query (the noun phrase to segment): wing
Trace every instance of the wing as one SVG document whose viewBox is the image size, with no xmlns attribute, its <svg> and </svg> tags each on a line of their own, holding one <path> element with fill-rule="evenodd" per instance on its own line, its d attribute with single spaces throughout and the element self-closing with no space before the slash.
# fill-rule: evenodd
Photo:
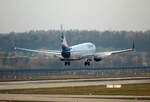
<svg viewBox="0 0 150 102">
<path fill-rule="evenodd" d="M 135 50 L 134 39 L 133 42 L 132 48 L 123 50 L 111 51 L 107 52 L 103 52 L 95 53 L 94 57 L 95 55 L 95 57 L 99 57 L 103 58 L 109 56 L 113 54 L 117 54 L 121 53 L 130 52 Z"/>
<path fill-rule="evenodd" d="M 99 57 L 103 58 L 109 56 L 113 54 L 117 54 L 126 52 L 135 51 L 132 49 L 127 49 L 123 50 L 114 51 L 106 52 L 99 52 L 94 54 L 95 57 Z"/>
<path fill-rule="evenodd" d="M 61 57 L 61 51 L 55 50 L 36 50 L 23 48 L 16 47 L 13 49 L 18 50 L 25 51 L 38 53 L 42 54 L 53 55 L 51 56 Z"/>
<path fill-rule="evenodd" d="M 81 59 L 87 59 L 98 58 L 102 58 L 115 54 L 123 53 L 128 52 L 134 51 L 135 49 L 134 41 L 133 40 L 133 45 L 131 49 L 120 50 L 114 51 L 102 52 L 98 52 L 93 54 L 81 56 Z"/>
</svg>

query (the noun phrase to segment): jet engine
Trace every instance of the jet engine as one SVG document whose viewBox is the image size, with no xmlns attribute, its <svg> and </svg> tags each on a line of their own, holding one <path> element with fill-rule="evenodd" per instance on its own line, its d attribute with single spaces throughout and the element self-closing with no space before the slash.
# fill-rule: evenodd
<svg viewBox="0 0 150 102">
<path fill-rule="evenodd" d="M 102 60 L 102 58 L 100 57 L 95 57 L 94 60 L 95 61 L 97 62 Z"/>
</svg>

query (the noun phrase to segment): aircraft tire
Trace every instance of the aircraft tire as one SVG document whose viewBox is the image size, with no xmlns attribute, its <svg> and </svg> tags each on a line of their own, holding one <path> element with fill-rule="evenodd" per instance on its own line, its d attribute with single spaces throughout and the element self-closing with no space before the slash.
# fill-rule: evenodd
<svg viewBox="0 0 150 102">
<path fill-rule="evenodd" d="M 67 66 L 70 66 L 70 62 L 66 63 L 69 65 Z"/>
<path fill-rule="evenodd" d="M 87 65 L 90 66 L 90 62 L 87 62 Z"/>
<path fill-rule="evenodd" d="M 84 65 L 87 66 L 87 62 L 85 62 Z"/>
<path fill-rule="evenodd" d="M 67 66 L 67 62 L 65 62 L 65 66 Z"/>
<path fill-rule="evenodd" d="M 70 66 L 70 62 L 68 61 L 69 62 L 65 62 L 65 66 L 68 66 L 66 65 Z"/>
</svg>

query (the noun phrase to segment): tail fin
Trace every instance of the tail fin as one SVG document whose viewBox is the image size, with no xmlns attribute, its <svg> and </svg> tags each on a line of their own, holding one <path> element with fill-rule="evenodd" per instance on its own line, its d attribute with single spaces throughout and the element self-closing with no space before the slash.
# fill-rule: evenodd
<svg viewBox="0 0 150 102">
<path fill-rule="evenodd" d="M 62 51 L 68 51 L 69 49 L 69 47 L 66 40 L 65 36 L 63 32 L 63 26 L 61 24 L 61 43 Z"/>
</svg>

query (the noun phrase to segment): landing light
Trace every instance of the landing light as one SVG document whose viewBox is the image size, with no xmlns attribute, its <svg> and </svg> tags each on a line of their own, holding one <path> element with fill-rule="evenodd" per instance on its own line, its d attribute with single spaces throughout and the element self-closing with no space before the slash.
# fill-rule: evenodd
<svg viewBox="0 0 150 102">
<path fill-rule="evenodd" d="M 112 85 L 108 84 L 107 86 L 106 84 L 106 88 L 121 88 L 122 85 Z"/>
</svg>

